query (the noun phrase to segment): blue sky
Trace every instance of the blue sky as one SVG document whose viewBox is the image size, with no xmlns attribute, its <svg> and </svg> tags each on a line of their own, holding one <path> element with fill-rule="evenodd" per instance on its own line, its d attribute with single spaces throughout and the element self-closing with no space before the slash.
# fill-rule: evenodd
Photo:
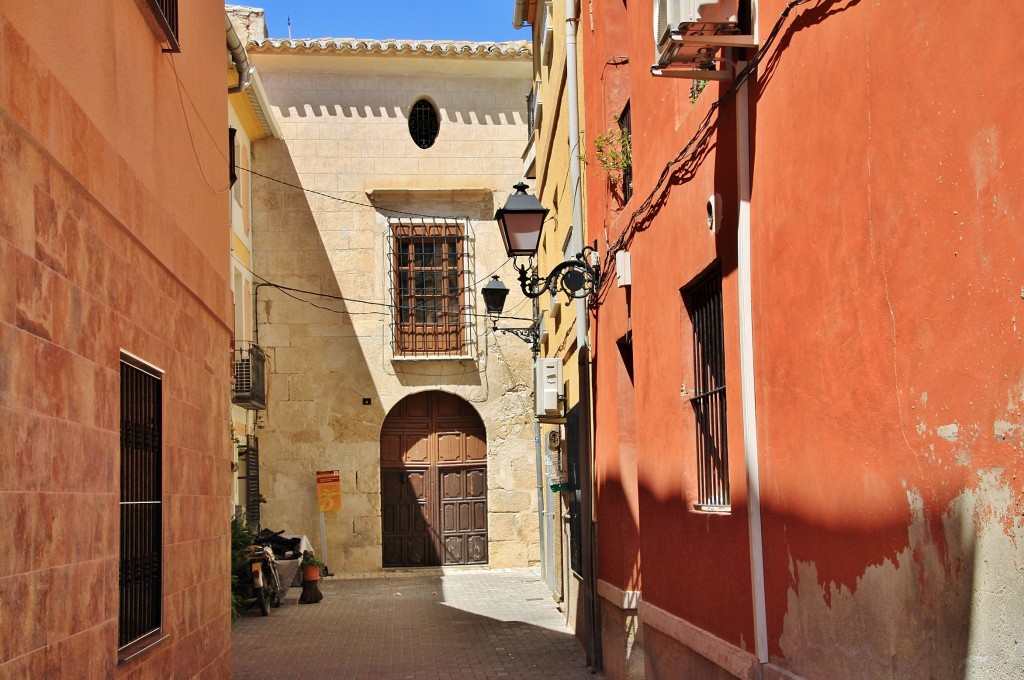
<svg viewBox="0 0 1024 680">
<path fill-rule="evenodd" d="M 529 40 L 529 28 L 517 31 L 511 26 L 514 0 L 254 0 L 229 3 L 265 8 L 270 38 L 288 38 L 287 16 L 291 16 L 291 34 L 293 38 L 346 37 L 356 38 L 439 39 L 489 41 Z"/>
</svg>

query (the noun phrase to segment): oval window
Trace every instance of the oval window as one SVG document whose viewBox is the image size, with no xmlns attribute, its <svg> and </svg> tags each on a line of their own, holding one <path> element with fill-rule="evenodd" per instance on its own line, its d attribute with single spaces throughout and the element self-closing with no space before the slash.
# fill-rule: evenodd
<svg viewBox="0 0 1024 680">
<path fill-rule="evenodd" d="M 420 99 L 413 105 L 409 115 L 409 131 L 414 142 L 422 149 L 430 148 L 434 143 L 439 132 L 439 118 L 436 110 L 430 102 L 424 99 Z"/>
</svg>

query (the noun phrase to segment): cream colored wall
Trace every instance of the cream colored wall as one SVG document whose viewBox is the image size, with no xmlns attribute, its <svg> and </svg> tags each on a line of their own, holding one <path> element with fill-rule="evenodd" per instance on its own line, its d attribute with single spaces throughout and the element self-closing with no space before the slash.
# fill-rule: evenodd
<svg viewBox="0 0 1024 680">
<path fill-rule="evenodd" d="M 264 286 L 257 305 L 259 342 L 269 353 L 269 403 L 260 435 L 264 526 L 309 535 L 317 549 L 320 545 L 314 482 L 316 469 L 341 470 L 343 510 L 327 515 L 328 557 L 333 572 L 367 574 L 381 569 L 379 434 L 385 415 L 402 397 L 432 388 L 460 395 L 474 406 L 488 427 L 489 553 L 491 566 L 527 565 L 538 560 L 534 447 L 530 415 L 532 404 L 531 358 L 527 345 L 511 335 L 493 336 L 477 299 L 476 348 L 463 360 L 407 361 L 391 357 L 386 257 L 387 207 L 421 214 L 466 217 L 472 233 L 474 292 L 495 270 L 512 289 L 516 275 L 508 263 L 493 216 L 522 175 L 521 153 L 526 139 L 525 96 L 529 88 L 529 59 L 449 59 L 269 54 L 249 51 L 259 68 L 284 139 L 255 143 L 255 170 L 306 190 L 254 178 L 254 260 L 257 273 L 276 283 L 329 294 L 345 300 L 295 295 L 313 301 L 320 309 Z M 435 102 L 441 114 L 441 130 L 433 148 L 420 150 L 409 137 L 406 112 L 420 96 Z M 529 317 L 529 303 L 514 289 L 505 312 Z"/>
<path fill-rule="evenodd" d="M 566 86 L 565 2 L 551 2 L 549 15 L 544 0 L 538 0 L 535 7 L 534 54 L 534 80 L 540 82 L 539 91 L 543 107 L 535 132 L 537 173 L 535 190 L 542 204 L 551 211 L 543 232 L 538 258 L 540 273 L 546 273 L 575 253 L 567 250 L 572 228 L 585 231 L 585 225 L 573 225 L 573 188 L 569 162 L 578 149 L 571 151 Z M 545 296 L 541 301 L 546 337 L 541 349 L 542 356 L 557 357 L 562 359 L 567 411 L 578 403 L 580 391 L 576 335 L 576 303 L 563 295 L 556 297 Z M 578 578 L 572 575 L 569 565 L 569 538 L 567 525 L 556 523 L 553 528 L 559 532 L 554 553 L 556 575 L 560 580 L 567 624 L 575 628 L 579 615 L 580 596 Z M 561 467 L 563 473 L 567 471 L 565 427 L 558 425 L 541 425 L 542 440 L 546 442 L 549 431 L 560 430 L 562 444 L 553 462 Z M 558 518 L 567 510 L 568 494 L 554 495 L 555 507 L 548 509 Z M 552 30 L 547 39 L 551 46 L 545 51 L 543 24 L 550 22 Z M 578 50 L 582 49 L 583 31 L 577 30 Z M 580 95 L 580 130 L 583 125 L 583 97 Z M 586 187 L 580 186 L 579 196 L 582 201 Z"/>
<path fill-rule="evenodd" d="M 252 246 L 251 229 L 247 230 L 245 211 L 251 209 L 251 201 L 239 194 L 251 187 L 251 178 L 245 177 L 246 172 L 238 170 L 237 188 L 230 191 L 230 212 L 231 244 L 230 277 L 234 310 L 234 343 L 251 340 L 253 328 L 245 319 L 251 319 L 251 297 L 245 294 L 247 286 L 251 290 L 253 283 L 251 253 Z M 252 142 L 241 119 L 242 114 L 235 106 L 245 101 L 229 97 L 228 120 L 229 126 L 236 129 L 236 144 L 241 154 L 251 154 Z M 237 442 L 243 443 L 254 417 L 253 413 L 233 404 L 231 410 L 231 428 Z M 244 503 L 244 482 L 238 479 L 238 472 L 244 469 L 244 464 L 239 462 L 237 443 L 232 452 L 234 471 L 232 489 L 232 501 L 236 509 Z M 243 160 L 239 156 L 238 163 L 244 167 L 251 167 L 251 157 Z"/>
</svg>

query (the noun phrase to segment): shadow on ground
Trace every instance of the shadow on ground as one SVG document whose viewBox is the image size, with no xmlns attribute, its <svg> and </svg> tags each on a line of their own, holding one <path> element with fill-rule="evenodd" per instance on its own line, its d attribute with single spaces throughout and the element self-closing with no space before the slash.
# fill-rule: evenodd
<svg viewBox="0 0 1024 680">
<path fill-rule="evenodd" d="M 573 679 L 596 677 L 585 664 L 583 650 L 564 624 L 563 618 L 535 570 L 480 570 L 441 576 L 411 576 L 350 580 L 330 580 L 322 582 L 323 601 L 314 605 L 297 605 L 300 588 L 291 589 L 284 605 L 264 618 L 255 610 L 248 610 L 233 626 L 233 677 L 238 679 L 320 677 L 359 680 L 517 678 Z"/>
</svg>

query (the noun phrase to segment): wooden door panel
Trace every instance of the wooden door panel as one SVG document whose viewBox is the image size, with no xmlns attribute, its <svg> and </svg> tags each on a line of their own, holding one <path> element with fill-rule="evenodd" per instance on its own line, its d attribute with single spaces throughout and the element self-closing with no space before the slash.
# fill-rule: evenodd
<svg viewBox="0 0 1024 680">
<path fill-rule="evenodd" d="M 395 434 L 382 434 L 381 439 L 381 457 L 382 465 L 390 465 L 399 464 L 402 460 L 403 449 L 402 448 L 402 439 L 401 435 Z"/>
<path fill-rule="evenodd" d="M 441 491 L 443 500 L 464 498 L 463 470 L 445 470 L 441 472 Z"/>
<path fill-rule="evenodd" d="M 472 530 L 479 532 L 486 532 L 487 528 L 487 508 L 486 501 L 477 501 L 472 504 L 472 519 L 473 517 Z"/>
<path fill-rule="evenodd" d="M 428 474 L 426 470 L 382 470 L 382 564 L 387 567 L 419 565 L 428 564 L 431 552 L 429 548 L 431 542 L 428 521 Z"/>
<path fill-rule="evenodd" d="M 410 433 L 402 435 L 403 449 L 402 462 L 407 465 L 428 464 L 430 459 L 429 446 L 429 434 L 425 432 L 421 433 Z"/>
<path fill-rule="evenodd" d="M 485 498 L 487 489 L 486 476 L 486 469 L 471 469 L 465 471 L 465 486 L 466 490 L 465 495 L 466 498 Z"/>
<path fill-rule="evenodd" d="M 487 553 L 487 539 L 486 535 L 475 535 L 467 537 L 467 549 L 466 564 L 484 564 L 488 562 Z"/>
<path fill-rule="evenodd" d="M 441 529 L 444 539 L 446 564 L 469 564 L 486 562 L 486 536 L 487 528 L 486 505 L 486 471 L 479 468 L 445 469 L 440 472 L 442 495 Z M 461 561 L 456 563 L 456 554 Z"/>
<path fill-rule="evenodd" d="M 461 536 L 450 536 L 445 538 L 445 564 L 466 564 L 465 538 Z"/>
<path fill-rule="evenodd" d="M 388 414 L 381 432 L 381 490 L 382 562 L 385 567 L 451 564 L 487 564 L 486 437 L 483 424 L 471 406 L 459 397 L 439 392 L 425 392 L 405 398 Z"/>
<path fill-rule="evenodd" d="M 465 441 L 465 458 L 466 462 L 481 462 L 486 461 L 486 437 L 484 431 L 476 432 L 466 432 Z"/>
<path fill-rule="evenodd" d="M 460 432 L 440 432 L 437 434 L 438 444 L 438 463 L 457 463 L 464 461 L 463 444 L 463 438 Z"/>
</svg>

